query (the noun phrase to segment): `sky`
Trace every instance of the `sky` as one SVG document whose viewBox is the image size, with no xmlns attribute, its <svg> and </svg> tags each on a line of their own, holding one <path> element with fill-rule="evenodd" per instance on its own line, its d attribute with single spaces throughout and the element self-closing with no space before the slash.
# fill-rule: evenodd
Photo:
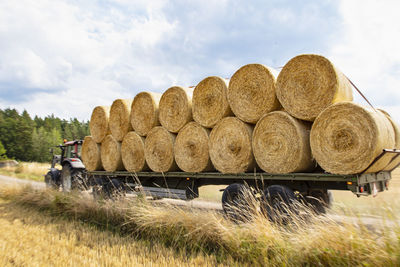
<svg viewBox="0 0 400 267">
<path fill-rule="evenodd" d="M 274 68 L 279 68 L 296 55 L 306 53 L 320 54 L 328 58 L 357 85 L 375 107 L 386 109 L 400 123 L 400 20 L 398 16 L 400 1 L 342 0 L 289 0 L 285 1 L 271 0 L 210 0 L 206 1 L 118 0 L 83 1 L 65 0 L 31 0 L 4 1 L 0 3 L 0 108 L 15 108 L 21 112 L 25 109 L 32 115 L 44 116 L 52 114 L 67 119 L 75 117 L 81 120 L 88 120 L 94 107 L 100 105 L 111 105 L 116 98 L 133 98 L 138 92 L 147 91 L 162 92 L 174 85 L 194 86 L 207 76 L 215 75 L 228 78 L 243 65 L 251 63 L 261 63 Z M 366 104 L 355 92 L 355 102 Z"/>
</svg>

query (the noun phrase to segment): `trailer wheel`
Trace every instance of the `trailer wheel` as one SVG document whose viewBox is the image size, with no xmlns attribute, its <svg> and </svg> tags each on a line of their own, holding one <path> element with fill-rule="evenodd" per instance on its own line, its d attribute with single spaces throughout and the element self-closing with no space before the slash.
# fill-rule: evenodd
<svg viewBox="0 0 400 267">
<path fill-rule="evenodd" d="M 268 219 L 274 222 L 278 222 L 287 223 L 292 215 L 296 214 L 295 204 L 296 198 L 293 190 L 285 186 L 281 185 L 271 185 L 265 189 L 261 202 L 261 210 Z"/>
<path fill-rule="evenodd" d="M 305 196 L 306 203 L 318 214 L 325 214 L 330 207 L 331 207 L 333 201 L 333 197 L 331 192 L 330 191 L 321 189 L 322 190 L 311 190 L 307 196 Z"/>
<path fill-rule="evenodd" d="M 110 182 L 105 185 L 105 191 L 107 195 L 107 198 L 110 199 L 115 200 L 125 196 L 126 194 L 124 185 L 117 179 L 112 179 Z"/>
<path fill-rule="evenodd" d="M 223 191 L 222 200 L 222 206 L 225 213 L 232 220 L 240 222 L 244 221 L 248 221 L 250 217 L 252 208 L 249 202 L 251 201 L 250 199 L 252 192 L 249 186 L 243 184 L 235 183 L 230 185 Z"/>
</svg>

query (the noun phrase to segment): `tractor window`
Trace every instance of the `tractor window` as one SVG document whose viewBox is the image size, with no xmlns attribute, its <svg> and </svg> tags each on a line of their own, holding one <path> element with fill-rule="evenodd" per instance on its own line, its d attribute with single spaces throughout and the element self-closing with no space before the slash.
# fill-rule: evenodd
<svg viewBox="0 0 400 267">
<path fill-rule="evenodd" d="M 81 155 L 81 151 L 82 145 L 81 144 L 77 145 L 78 147 L 78 155 L 77 155 L 80 159 Z"/>
<path fill-rule="evenodd" d="M 72 156 L 72 150 L 75 148 L 72 146 L 67 146 L 65 152 L 65 158 L 71 158 Z"/>
</svg>

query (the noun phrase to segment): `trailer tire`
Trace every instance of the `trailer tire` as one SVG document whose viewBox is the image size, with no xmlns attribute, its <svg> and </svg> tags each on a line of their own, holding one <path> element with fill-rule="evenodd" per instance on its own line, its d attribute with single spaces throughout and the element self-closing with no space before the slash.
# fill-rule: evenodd
<svg viewBox="0 0 400 267">
<path fill-rule="evenodd" d="M 235 183 L 230 185 L 223 191 L 222 200 L 222 204 L 223 210 L 227 217 L 232 220 L 238 222 L 248 221 L 251 216 L 251 206 L 248 198 L 250 193 L 252 194 L 250 187 L 244 184 Z"/>
<path fill-rule="evenodd" d="M 321 189 L 322 190 L 311 190 L 307 196 L 305 196 L 305 199 L 308 206 L 317 214 L 325 214 L 327 211 L 331 206 L 333 201 L 333 197 L 331 192 L 330 191 Z"/>
<path fill-rule="evenodd" d="M 117 179 L 112 179 L 110 182 L 105 185 L 105 191 L 108 199 L 115 200 L 116 200 L 122 197 L 125 197 L 126 193 L 126 191 L 124 185 Z"/>
<path fill-rule="evenodd" d="M 264 190 L 263 195 L 261 202 L 261 210 L 268 219 L 273 222 L 280 222 L 286 224 L 290 219 L 293 215 L 297 214 L 296 207 L 295 208 L 296 199 L 295 195 L 292 189 L 282 185 L 271 185 Z"/>
</svg>

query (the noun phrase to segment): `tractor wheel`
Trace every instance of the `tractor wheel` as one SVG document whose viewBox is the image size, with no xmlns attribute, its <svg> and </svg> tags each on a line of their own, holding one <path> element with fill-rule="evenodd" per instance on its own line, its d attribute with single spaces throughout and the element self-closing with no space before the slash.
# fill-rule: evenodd
<svg viewBox="0 0 400 267">
<path fill-rule="evenodd" d="M 287 223 L 292 215 L 297 214 L 295 206 L 296 198 L 293 190 L 285 186 L 281 185 L 271 185 L 264 190 L 264 194 L 261 203 L 261 210 L 268 219 L 275 222 Z"/>
<path fill-rule="evenodd" d="M 234 221 L 239 222 L 243 222 L 249 220 L 253 211 L 252 209 L 251 200 L 252 191 L 247 185 L 236 183 L 230 185 L 223 191 L 222 200 L 222 206 L 225 213 L 227 217 Z"/>
<path fill-rule="evenodd" d="M 311 190 L 308 195 L 304 197 L 305 200 L 307 205 L 311 207 L 313 211 L 317 214 L 325 214 L 329 208 L 330 208 L 333 201 L 333 197 L 331 192 L 326 190 L 320 189 L 322 190 Z"/>
<path fill-rule="evenodd" d="M 45 179 L 46 188 L 51 189 L 57 190 L 59 189 L 59 185 L 55 182 L 50 171 L 45 175 L 45 177 L 44 181 Z"/>
<path fill-rule="evenodd" d="M 73 168 L 68 164 L 64 164 L 61 173 L 61 178 L 62 190 L 65 192 L 69 192 L 72 190 L 81 190 L 85 189 L 85 185 L 83 183 L 83 170 L 79 169 L 75 169 Z"/>
</svg>

